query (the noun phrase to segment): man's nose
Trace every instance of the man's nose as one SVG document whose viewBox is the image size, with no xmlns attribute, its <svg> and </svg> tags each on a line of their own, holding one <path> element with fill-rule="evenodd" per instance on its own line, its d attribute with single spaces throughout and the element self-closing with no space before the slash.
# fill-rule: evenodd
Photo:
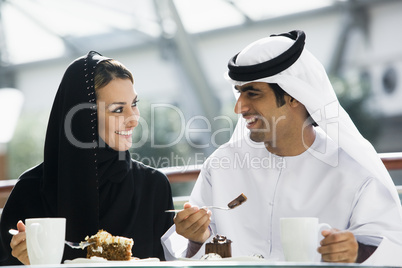
<svg viewBox="0 0 402 268">
<path fill-rule="evenodd" d="M 234 112 L 237 114 L 242 114 L 249 110 L 247 103 L 244 99 L 243 97 L 242 99 L 242 95 L 240 95 L 236 103 L 234 108 Z"/>
</svg>

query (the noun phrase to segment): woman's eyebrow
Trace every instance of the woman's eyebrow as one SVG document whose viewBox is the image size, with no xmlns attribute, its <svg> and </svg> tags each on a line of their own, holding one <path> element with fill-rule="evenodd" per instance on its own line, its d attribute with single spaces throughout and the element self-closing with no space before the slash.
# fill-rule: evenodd
<svg viewBox="0 0 402 268">
<path fill-rule="evenodd" d="M 113 105 L 124 105 L 128 103 L 125 102 L 114 102 L 112 103 L 107 105 L 107 107 L 109 107 Z"/>
<path fill-rule="evenodd" d="M 112 103 L 107 105 L 107 107 L 109 107 L 113 105 L 125 105 L 128 103 L 126 102 L 114 102 Z M 136 101 L 138 96 L 136 96 L 132 102 L 132 103 Z"/>
</svg>

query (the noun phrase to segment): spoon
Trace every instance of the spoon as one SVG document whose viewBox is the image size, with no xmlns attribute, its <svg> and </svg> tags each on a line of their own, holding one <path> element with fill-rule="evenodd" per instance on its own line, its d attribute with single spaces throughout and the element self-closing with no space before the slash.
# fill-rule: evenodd
<svg viewBox="0 0 402 268">
<path fill-rule="evenodd" d="M 66 244 L 72 248 L 75 249 L 83 249 L 90 245 L 94 243 L 93 241 L 92 243 L 86 242 L 73 242 L 65 241 L 65 245 Z M 19 231 L 14 229 L 10 229 L 9 232 L 11 235 L 15 235 L 19 233 Z"/>
<path fill-rule="evenodd" d="M 75 249 L 83 249 L 92 244 L 94 244 L 94 242 L 75 242 L 65 241 L 65 245 L 66 244 L 72 248 Z"/>
<path fill-rule="evenodd" d="M 211 206 L 204 206 L 199 209 L 216 209 L 225 210 L 229 210 L 232 208 L 227 207 Z M 165 210 L 165 212 L 176 212 L 174 213 L 182 211 L 182 209 L 175 209 L 171 210 Z"/>
<path fill-rule="evenodd" d="M 216 209 L 225 210 L 229 210 L 233 209 L 237 207 L 243 203 L 247 200 L 247 197 L 242 193 L 240 195 L 230 202 L 229 202 L 227 207 L 211 206 L 204 206 L 199 209 Z M 183 210 L 173 209 L 175 210 L 167 210 L 164 212 L 179 212 Z"/>
</svg>

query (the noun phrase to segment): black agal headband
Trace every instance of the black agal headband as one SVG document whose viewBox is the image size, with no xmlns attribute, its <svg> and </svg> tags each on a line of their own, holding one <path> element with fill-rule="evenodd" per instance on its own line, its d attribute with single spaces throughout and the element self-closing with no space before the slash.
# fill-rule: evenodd
<svg viewBox="0 0 402 268">
<path fill-rule="evenodd" d="M 240 66 L 236 64 L 236 60 L 239 53 L 237 54 L 229 61 L 228 66 L 229 69 L 228 74 L 231 79 L 237 81 L 250 81 L 272 76 L 281 72 L 289 67 L 298 59 L 302 52 L 304 47 L 305 41 L 305 33 L 300 30 L 295 30 L 288 33 L 284 33 L 277 35 L 270 35 L 273 36 L 282 36 L 290 38 L 296 41 L 289 49 L 278 56 L 268 61 L 252 65 Z"/>
</svg>

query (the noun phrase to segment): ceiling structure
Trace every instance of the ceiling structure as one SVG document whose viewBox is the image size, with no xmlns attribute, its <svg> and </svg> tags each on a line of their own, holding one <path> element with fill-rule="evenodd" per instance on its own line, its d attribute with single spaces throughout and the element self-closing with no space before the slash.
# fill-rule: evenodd
<svg viewBox="0 0 402 268">
<path fill-rule="evenodd" d="M 197 34 L 223 28 L 240 26 L 268 19 L 331 7 L 338 5 L 340 1 L 330 0 L 312 0 L 308 1 L 288 0 L 277 1 L 257 0 L 137 0 L 119 0 L 115 1 L 99 0 L 0 0 L 1 13 L 0 18 L 1 58 L 3 65 L 21 64 L 65 56 L 71 54 L 80 54 L 97 44 L 102 44 L 103 50 L 107 50 L 131 47 L 157 41 L 161 38 L 170 38 L 177 33 L 177 23 L 171 15 L 168 5 L 175 8 L 187 34 Z"/>
</svg>

